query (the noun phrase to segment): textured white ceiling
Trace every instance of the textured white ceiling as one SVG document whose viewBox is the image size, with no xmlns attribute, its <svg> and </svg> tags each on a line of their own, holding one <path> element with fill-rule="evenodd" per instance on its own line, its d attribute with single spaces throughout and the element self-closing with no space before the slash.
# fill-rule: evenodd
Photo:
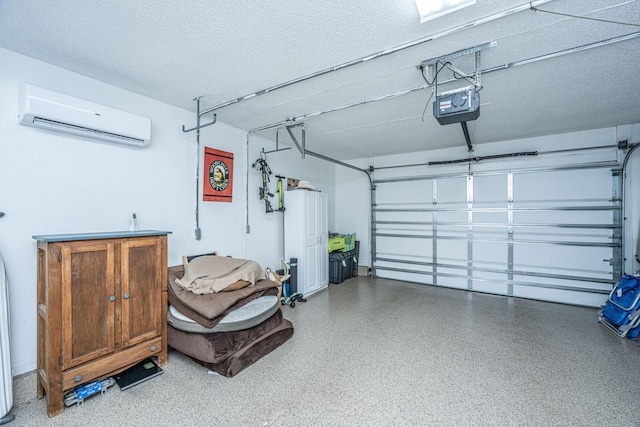
<svg viewBox="0 0 640 427">
<path fill-rule="evenodd" d="M 413 0 L 288 1 L 284 2 L 173 0 L 0 0 L 0 46 L 8 49 L 195 112 L 194 97 L 203 95 L 203 109 L 295 79 L 390 49 L 529 2 L 510 0 L 478 0 L 475 5 L 421 25 Z M 638 27 L 561 16 L 527 10 L 326 74 L 217 110 L 218 120 L 246 130 L 423 86 L 425 82 L 416 66 L 424 60 L 496 39 L 497 46 L 482 53 L 481 69 L 489 68 L 640 31 Z M 481 116 L 469 125 L 472 144 L 640 122 L 640 37 L 623 42 L 482 75 Z M 335 158 L 350 159 L 466 145 L 460 125 L 440 126 L 432 116 L 428 90 L 416 90 L 407 94 L 305 119 L 307 149 Z M 640 24 L 640 2 L 619 0 L 553 0 L 537 7 L 546 10 L 601 19 Z M 467 57 L 453 63 L 464 71 L 473 71 Z M 446 91 L 464 84 L 451 84 L 440 87 Z M 261 134 L 275 139 L 275 129 Z"/>
</svg>

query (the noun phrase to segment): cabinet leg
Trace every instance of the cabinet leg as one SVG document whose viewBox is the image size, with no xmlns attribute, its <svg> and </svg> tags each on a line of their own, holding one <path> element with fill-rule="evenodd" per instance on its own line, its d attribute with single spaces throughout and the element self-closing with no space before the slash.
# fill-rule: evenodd
<svg viewBox="0 0 640 427">
<path fill-rule="evenodd" d="M 64 411 L 64 394 L 60 391 L 50 390 L 46 396 L 47 402 L 47 414 L 50 418 L 56 416 Z"/>
<path fill-rule="evenodd" d="M 45 389 L 42 383 L 41 377 L 39 373 L 36 375 L 37 381 L 37 397 L 39 400 L 43 399 L 43 398 L 45 394 Z"/>
<path fill-rule="evenodd" d="M 168 355 L 167 351 L 165 351 L 163 352 L 158 354 L 157 357 L 157 362 L 159 366 L 165 366 L 167 363 L 168 359 Z"/>
</svg>

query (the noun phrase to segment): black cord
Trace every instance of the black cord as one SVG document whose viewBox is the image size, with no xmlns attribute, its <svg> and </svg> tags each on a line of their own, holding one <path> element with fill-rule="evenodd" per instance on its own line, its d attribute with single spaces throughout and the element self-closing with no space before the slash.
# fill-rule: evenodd
<svg viewBox="0 0 640 427">
<path fill-rule="evenodd" d="M 436 62 L 436 72 L 433 80 L 430 83 L 424 73 L 425 71 L 425 67 L 421 65 L 420 67 L 421 71 L 421 74 L 426 83 L 430 86 L 434 84 L 436 80 L 438 75 L 446 66 L 447 65 L 451 65 L 451 63 L 447 61 L 446 64 L 445 62 L 439 70 Z"/>
</svg>

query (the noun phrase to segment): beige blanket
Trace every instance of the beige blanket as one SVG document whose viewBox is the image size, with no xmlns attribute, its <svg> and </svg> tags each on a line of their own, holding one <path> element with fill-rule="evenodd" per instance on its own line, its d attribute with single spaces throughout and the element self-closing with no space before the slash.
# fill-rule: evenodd
<svg viewBox="0 0 640 427">
<path fill-rule="evenodd" d="M 248 282 L 252 285 L 264 276 L 264 272 L 257 262 L 250 260 L 216 256 L 202 256 L 192 260 L 186 267 L 184 276 L 180 279 L 176 279 L 176 284 L 189 291 L 199 295 L 219 292 L 239 281 L 244 281 Z"/>
</svg>

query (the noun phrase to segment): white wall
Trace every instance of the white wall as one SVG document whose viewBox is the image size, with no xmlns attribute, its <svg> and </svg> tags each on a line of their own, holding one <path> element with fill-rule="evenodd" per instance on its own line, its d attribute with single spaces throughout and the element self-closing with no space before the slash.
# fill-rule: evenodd
<svg viewBox="0 0 640 427">
<path fill-rule="evenodd" d="M 371 183 L 369 179 L 364 173 L 341 166 L 336 166 L 336 190 L 335 213 L 335 227 L 330 227 L 330 231 L 345 234 L 356 233 L 356 238 L 360 243 L 359 258 L 358 262 L 360 266 L 371 266 L 370 248 L 371 238 L 370 234 L 371 222 L 370 214 L 371 200 Z M 365 170 L 373 163 L 374 159 L 359 159 L 348 163 Z"/>
<path fill-rule="evenodd" d="M 182 133 L 181 126 L 192 127 L 195 123 L 195 114 L 109 85 L 0 48 L 0 210 L 6 214 L 0 221 L 0 248 L 8 273 L 11 320 L 11 356 L 14 375 L 36 369 L 36 245 L 31 236 L 47 234 L 127 230 L 131 213 L 138 213 L 140 229 L 169 230 L 169 265 L 179 264 L 181 255 L 217 250 L 222 254 L 255 259 L 264 267 L 278 267 L 282 252 L 282 213 L 265 214 L 257 195 L 261 179 L 257 170 L 249 170 L 249 201 L 251 233 L 245 234 L 246 132 L 224 124 L 224 112 L 218 112 L 219 123 L 202 130 L 201 145 L 234 153 L 233 203 L 200 202 L 201 241 L 195 240 L 195 133 Z M 152 139 L 149 148 L 139 149 L 18 125 L 17 87 L 24 82 L 152 118 Z M 269 155 L 268 160 L 273 172 L 308 180 L 327 193 L 333 207 L 334 167 L 312 158 L 301 161 L 294 149 L 284 153 Z M 251 137 L 248 157 L 251 163 L 258 157 L 260 148 L 272 149 L 272 143 L 260 136 Z"/>
<path fill-rule="evenodd" d="M 594 130 L 500 142 L 475 146 L 473 156 L 482 156 L 527 151 L 545 151 L 614 145 L 619 141 L 626 139 L 631 144 L 640 142 L 640 124 L 634 124 Z M 361 243 L 360 260 L 362 265 L 370 265 L 370 199 L 369 182 L 365 175 L 347 168 L 336 167 L 336 230 L 343 233 L 356 232 Z M 459 148 L 436 150 L 375 158 L 360 159 L 349 163 L 364 169 L 374 165 L 374 178 L 379 179 L 398 176 L 409 176 L 439 173 L 465 172 L 469 165 L 465 163 L 455 166 L 424 166 L 394 169 L 376 169 L 388 166 L 422 164 L 432 161 L 454 160 L 468 157 L 464 140 L 461 139 Z M 640 263 L 634 261 L 635 254 L 640 253 L 640 244 L 638 240 L 640 232 L 640 147 L 632 155 L 626 170 L 626 210 L 625 271 L 631 273 L 640 269 Z M 541 165 L 554 165 L 598 161 L 602 156 L 602 152 L 588 150 L 569 154 L 551 154 L 535 157 L 502 159 L 498 161 L 473 163 L 472 168 L 476 170 L 489 169 L 505 169 Z M 607 155 L 613 160 L 617 157 L 621 160 L 625 153 L 612 149 Z M 406 186 L 408 192 L 412 187 Z"/>
</svg>

